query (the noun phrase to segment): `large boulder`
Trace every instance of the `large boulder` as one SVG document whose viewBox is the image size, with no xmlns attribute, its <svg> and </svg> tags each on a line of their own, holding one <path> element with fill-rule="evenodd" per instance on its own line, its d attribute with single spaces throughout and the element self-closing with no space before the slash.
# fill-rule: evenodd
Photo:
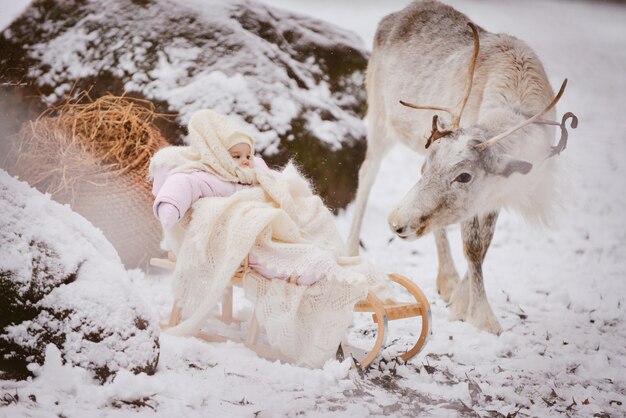
<svg viewBox="0 0 626 418">
<path fill-rule="evenodd" d="M 130 278 L 115 250 L 102 234 L 85 219 L 72 211 L 69 206 L 61 205 L 0 169 L 0 292 L 0 378 L 20 379 L 31 375 L 30 363 L 43 364 L 47 345 L 55 344 L 65 362 L 91 370 L 94 377 L 104 382 L 121 369 L 151 374 L 155 372 L 159 356 L 159 334 L 157 313 L 144 303 L 135 291 Z"/>
<path fill-rule="evenodd" d="M 317 190 L 332 208 L 344 207 L 353 198 L 357 183 L 357 169 L 365 153 L 365 128 L 362 121 L 366 108 L 363 80 L 368 57 L 361 40 L 356 35 L 326 23 L 252 1 L 238 0 L 210 0 L 199 2 L 152 0 L 135 1 L 121 0 L 37 0 L 0 35 L 0 80 L 5 82 L 4 95 L 15 94 L 21 88 L 38 91 L 47 103 L 56 103 L 73 90 L 89 89 L 93 99 L 107 92 L 119 95 L 124 93 L 153 100 L 161 111 L 177 113 L 176 124 L 161 126 L 171 143 L 178 143 L 185 137 L 184 126 L 193 112 L 201 108 L 210 108 L 238 119 L 257 139 L 258 149 L 271 165 L 281 166 L 291 157 L 313 181 Z"/>
</svg>

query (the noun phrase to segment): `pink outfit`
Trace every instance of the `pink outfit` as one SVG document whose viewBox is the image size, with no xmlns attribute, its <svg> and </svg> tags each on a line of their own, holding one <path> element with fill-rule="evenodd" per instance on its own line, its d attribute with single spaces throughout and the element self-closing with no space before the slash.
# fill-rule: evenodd
<svg viewBox="0 0 626 418">
<path fill-rule="evenodd" d="M 168 229 L 181 219 L 194 202 L 203 197 L 226 197 L 249 186 L 223 180 L 211 173 L 200 171 L 185 173 L 169 173 L 171 166 L 157 166 L 154 171 L 154 180 L 152 192 L 155 197 L 153 212 L 163 225 L 164 229 Z M 165 210 L 164 216 L 170 216 L 165 219 L 160 216 L 161 206 L 170 207 L 162 203 L 170 204 L 177 209 L 178 215 L 171 223 L 173 215 L 172 208 Z M 255 167 L 270 170 L 264 160 L 258 157 L 254 157 Z"/>
<path fill-rule="evenodd" d="M 154 170 L 154 177 L 152 193 L 155 197 L 153 212 L 155 216 L 161 223 L 166 231 L 178 222 L 198 199 L 205 197 L 226 197 L 251 186 L 223 180 L 211 173 L 200 171 L 185 173 L 168 173 L 174 167 L 168 166 L 157 166 Z M 262 265 L 254 254 L 252 249 L 249 255 L 249 266 L 267 278 L 276 278 L 284 280 L 290 279 L 288 275 L 278 273 L 270 267 Z M 297 279 L 298 284 L 311 284 L 316 281 L 315 276 L 304 274 Z M 262 158 L 254 156 L 254 167 L 270 170 Z"/>
</svg>

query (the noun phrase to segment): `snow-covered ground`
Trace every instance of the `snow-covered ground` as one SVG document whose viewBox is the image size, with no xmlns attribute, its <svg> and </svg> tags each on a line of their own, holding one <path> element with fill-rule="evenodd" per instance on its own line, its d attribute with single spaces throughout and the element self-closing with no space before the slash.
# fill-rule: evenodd
<svg viewBox="0 0 626 418">
<path fill-rule="evenodd" d="M 427 293 L 433 309 L 433 336 L 423 352 L 405 365 L 384 364 L 362 377 L 345 362 L 330 361 L 322 370 L 310 370 L 260 359 L 240 344 L 212 345 L 195 340 L 162 335 L 160 364 L 155 376 L 121 374 L 112 382 L 102 386 L 86 378 L 84 371 L 61 365 L 53 350 L 36 379 L 24 382 L 0 381 L 0 417 L 33 416 L 195 416 L 262 417 L 297 416 L 426 416 L 430 417 L 481 416 L 626 416 L 626 126 L 623 115 L 626 103 L 626 7 L 615 3 L 566 1 L 460 1 L 449 2 L 489 31 L 510 33 L 528 42 L 542 59 L 554 87 L 567 77 L 569 86 L 558 107 L 559 113 L 572 110 L 580 119 L 579 128 L 571 132 L 569 146 L 560 157 L 568 169 L 562 211 L 555 226 L 549 229 L 529 226 L 513 214 L 502 213 L 484 268 L 486 292 L 505 330 L 500 337 L 481 332 L 466 323 L 447 321 L 447 309 L 435 291 L 436 255 L 432 237 L 409 243 L 392 240 L 386 225 L 387 213 L 417 179 L 421 158 L 398 146 L 384 162 L 370 198 L 362 235 L 367 250 L 363 255 L 382 268 L 409 276 Z M 266 2 L 323 18 L 360 33 L 369 48 L 379 17 L 402 7 L 407 1 L 307 1 L 266 0 Z M 170 304 L 169 273 L 155 270 L 147 277 L 134 273 L 136 288 L 166 317 Z M 459 270 L 463 270 L 458 227 L 452 227 L 451 238 Z M 350 208 L 336 218 L 341 231 L 346 235 L 352 213 Z M 401 341 L 407 340 L 408 325 L 395 330 Z M 240 299 L 239 306 L 249 309 Z"/>
</svg>

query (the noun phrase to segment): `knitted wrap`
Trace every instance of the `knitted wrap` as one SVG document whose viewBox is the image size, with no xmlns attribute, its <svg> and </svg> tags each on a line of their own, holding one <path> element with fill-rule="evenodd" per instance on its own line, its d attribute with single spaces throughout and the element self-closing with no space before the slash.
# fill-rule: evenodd
<svg viewBox="0 0 626 418">
<path fill-rule="evenodd" d="M 163 164 L 171 165 L 177 167 L 171 172 L 181 172 L 204 171 L 211 172 L 223 180 L 246 184 L 256 184 L 256 177 L 253 169 L 238 166 L 227 151 L 232 145 L 242 142 L 249 143 L 254 154 L 253 139 L 238 126 L 226 117 L 205 108 L 193 114 L 188 125 L 190 140 L 190 146 L 172 146 L 160 149 L 153 157 L 149 168 L 148 177 L 153 178 L 154 167 Z"/>
</svg>

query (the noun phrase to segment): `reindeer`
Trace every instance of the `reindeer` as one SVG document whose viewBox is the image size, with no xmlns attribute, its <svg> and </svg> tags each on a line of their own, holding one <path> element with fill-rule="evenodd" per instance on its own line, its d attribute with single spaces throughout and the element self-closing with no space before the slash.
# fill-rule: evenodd
<svg viewBox="0 0 626 418">
<path fill-rule="evenodd" d="M 546 221 L 552 211 L 557 179 L 556 159 L 551 157 L 560 153 L 567 144 L 566 121 L 571 118 L 571 127 L 576 128 L 578 122 L 575 115 L 567 112 L 560 123 L 552 121 L 555 115 L 554 106 L 564 92 L 567 79 L 555 97 L 540 60 L 525 43 L 509 35 L 490 33 L 470 22 L 467 16 L 437 1 L 415 1 L 404 9 L 383 18 L 377 30 L 366 79 L 368 99 L 368 147 L 366 157 L 359 171 L 359 184 L 348 246 L 353 255 L 358 254 L 360 229 L 368 196 L 383 158 L 393 144 L 399 141 L 425 157 L 420 179 L 389 215 L 389 226 L 396 235 L 409 241 L 434 231 L 438 257 L 437 291 L 449 305 L 451 320 L 464 320 L 485 331 L 500 335 L 502 329 L 487 300 L 483 283 L 482 264 L 494 233 L 499 210 L 509 208 L 522 214 L 525 218 Z M 462 281 L 453 263 L 445 227 L 459 222 L 468 269 Z M 555 131 L 554 125 L 560 126 L 562 134 L 557 146 L 551 146 Z"/>
</svg>

